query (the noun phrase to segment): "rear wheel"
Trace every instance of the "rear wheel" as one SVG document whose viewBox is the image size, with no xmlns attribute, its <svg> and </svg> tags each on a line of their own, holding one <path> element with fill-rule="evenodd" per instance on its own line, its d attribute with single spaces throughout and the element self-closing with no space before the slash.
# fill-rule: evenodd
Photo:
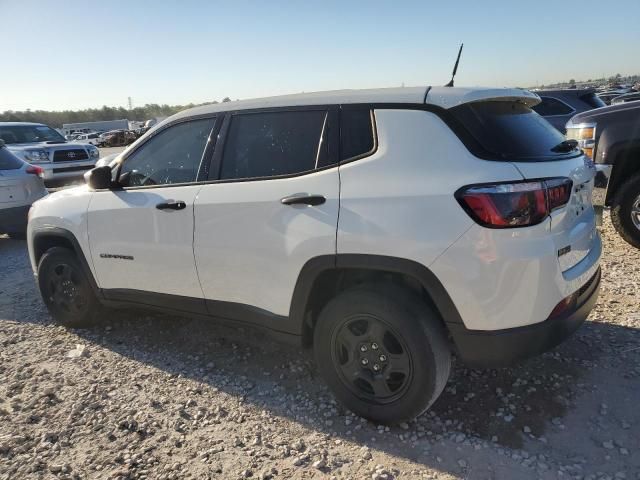
<svg viewBox="0 0 640 480">
<path fill-rule="evenodd" d="M 66 327 L 88 327 L 97 319 L 103 308 L 96 296 L 82 267 L 75 254 L 69 248 L 55 247 L 48 250 L 41 258 L 38 267 L 38 282 L 43 300 L 55 322 Z"/>
<path fill-rule="evenodd" d="M 611 211 L 611 218 L 613 226 L 624 240 L 636 248 L 640 248 L 640 174 L 634 176 L 622 185 L 616 195 L 613 201 Z"/>
<path fill-rule="evenodd" d="M 438 397 L 446 384 L 449 375 L 451 354 L 444 330 L 437 315 L 418 297 L 399 288 L 386 286 L 359 288 L 342 293 L 329 302 L 320 314 L 314 333 L 314 353 L 319 370 L 340 401 L 348 408 L 359 415 L 381 423 L 394 423 L 412 419 L 426 410 Z"/>
</svg>

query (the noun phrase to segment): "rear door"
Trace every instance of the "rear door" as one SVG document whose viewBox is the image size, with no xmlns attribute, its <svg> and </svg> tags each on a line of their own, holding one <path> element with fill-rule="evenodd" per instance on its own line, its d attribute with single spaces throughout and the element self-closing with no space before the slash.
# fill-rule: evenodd
<svg viewBox="0 0 640 480">
<path fill-rule="evenodd" d="M 339 201 L 339 181 L 337 165 L 337 110 L 324 108 L 229 113 L 223 126 L 224 144 L 217 147 L 212 170 L 213 183 L 204 185 L 195 202 L 196 223 L 194 249 L 201 283 L 210 313 L 232 318 L 246 319 L 247 315 L 260 314 L 259 318 L 287 317 L 296 281 L 304 264 L 313 257 L 335 254 Z M 278 323 L 271 328 L 279 329 Z"/>
<path fill-rule="evenodd" d="M 118 173 L 123 189 L 94 192 L 88 212 L 89 238 L 92 258 L 100 287 L 106 290 L 107 295 L 128 296 L 143 303 L 162 304 L 172 296 L 171 307 L 179 307 L 181 299 L 188 310 L 199 309 L 197 304 L 204 306 L 193 255 L 193 204 L 201 185 L 198 181 L 202 159 L 208 155 L 212 148 L 215 118 L 202 118 L 184 121 L 163 129 L 148 139 L 124 159 Z"/>
</svg>

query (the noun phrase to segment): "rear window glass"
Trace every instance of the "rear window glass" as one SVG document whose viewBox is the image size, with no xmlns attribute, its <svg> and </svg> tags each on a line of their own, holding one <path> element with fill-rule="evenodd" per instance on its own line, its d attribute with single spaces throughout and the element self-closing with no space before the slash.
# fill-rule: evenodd
<svg viewBox="0 0 640 480">
<path fill-rule="evenodd" d="M 580 154 L 580 150 L 576 149 L 569 152 L 556 152 L 552 150 L 564 141 L 565 137 L 548 122 L 530 108 L 522 103 L 506 101 L 488 101 L 486 102 L 469 103 L 452 108 L 450 112 L 458 119 L 482 148 L 488 153 L 503 159 L 547 160 L 557 158 L 564 158 Z"/>
<path fill-rule="evenodd" d="M 13 170 L 21 168 L 23 162 L 16 157 L 9 151 L 5 148 L 0 148 L 0 170 Z"/>
<path fill-rule="evenodd" d="M 590 93 L 585 95 L 580 96 L 581 100 L 586 103 L 593 108 L 598 108 L 606 106 L 606 103 L 601 99 L 594 93 Z"/>
<path fill-rule="evenodd" d="M 341 159 L 345 160 L 371 152 L 374 147 L 374 137 L 371 113 L 370 109 L 359 109 L 355 110 L 347 109 L 342 111 L 341 122 Z"/>
</svg>

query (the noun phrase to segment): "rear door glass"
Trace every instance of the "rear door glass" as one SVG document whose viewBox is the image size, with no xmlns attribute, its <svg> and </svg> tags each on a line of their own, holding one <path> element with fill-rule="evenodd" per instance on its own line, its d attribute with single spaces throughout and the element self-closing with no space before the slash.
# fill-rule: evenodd
<svg viewBox="0 0 640 480">
<path fill-rule="evenodd" d="M 237 179 L 270 177 L 308 172 L 327 165 L 329 156 L 326 125 L 328 112 L 324 110 L 294 111 L 238 114 L 233 116 L 224 148 L 220 179 Z"/>
<path fill-rule="evenodd" d="M 480 146 L 490 155 L 506 161 L 511 160 L 544 161 L 569 158 L 580 154 L 580 150 L 576 148 L 570 151 L 560 151 L 554 152 L 553 149 L 565 141 L 565 137 L 548 122 L 529 107 L 522 103 L 509 101 L 487 101 L 463 104 L 449 110 L 462 124 Z"/>
</svg>

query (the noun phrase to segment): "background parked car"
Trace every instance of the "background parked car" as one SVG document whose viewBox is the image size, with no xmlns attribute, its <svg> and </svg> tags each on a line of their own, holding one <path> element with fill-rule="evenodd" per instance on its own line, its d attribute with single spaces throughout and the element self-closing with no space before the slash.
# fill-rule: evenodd
<svg viewBox="0 0 640 480">
<path fill-rule="evenodd" d="M 621 95 L 616 97 L 611 101 L 611 105 L 613 105 L 634 101 L 640 100 L 640 91 Z"/>
<path fill-rule="evenodd" d="M 534 92 L 541 97 L 541 103 L 533 107 L 533 110 L 550 122 L 554 127 L 562 133 L 565 133 L 565 126 L 572 116 L 578 113 L 592 109 L 607 106 L 596 94 L 595 90 L 591 89 L 556 89 L 554 90 L 538 90 Z"/>
<path fill-rule="evenodd" d="M 99 151 L 95 146 L 82 143 L 70 143 L 60 134 L 49 126 L 37 123 L 19 122 L 0 122 L 0 139 L 4 140 L 7 149 L 23 160 L 29 163 L 39 165 L 43 171 L 44 182 L 65 180 L 82 176 L 86 171 L 94 167 L 95 163 L 99 157 Z"/>
<path fill-rule="evenodd" d="M 129 145 L 135 141 L 138 137 L 133 131 L 121 130 L 116 130 L 114 131 L 110 131 L 100 135 L 98 141 L 98 146 L 108 147 L 112 147 L 125 146 Z"/>
<path fill-rule="evenodd" d="M 0 233 L 5 233 L 17 237 L 23 237 L 26 231 L 28 211 L 33 202 L 47 195 L 47 191 L 41 178 L 43 171 L 41 167 L 28 164 L 14 155 L 4 146 L 4 142 L 0 139 Z"/>
<path fill-rule="evenodd" d="M 606 91 L 600 92 L 597 94 L 600 99 L 607 105 L 611 104 L 612 100 L 624 94 L 628 93 L 628 90 L 609 90 L 611 91 Z"/>
<path fill-rule="evenodd" d="M 623 239 L 633 246 L 640 248 L 640 131 L 638 127 L 640 119 L 640 102 L 629 102 L 577 114 L 567 125 L 567 137 L 578 141 L 585 154 L 594 159 L 597 172 L 593 197 L 594 207 L 601 209 L 605 206 L 611 207 L 611 219 L 614 226 Z"/>
<path fill-rule="evenodd" d="M 89 133 L 76 136 L 74 140 L 75 143 L 82 143 L 89 144 L 97 146 L 99 142 L 100 134 L 101 133 L 95 132 L 91 133 Z"/>
</svg>

